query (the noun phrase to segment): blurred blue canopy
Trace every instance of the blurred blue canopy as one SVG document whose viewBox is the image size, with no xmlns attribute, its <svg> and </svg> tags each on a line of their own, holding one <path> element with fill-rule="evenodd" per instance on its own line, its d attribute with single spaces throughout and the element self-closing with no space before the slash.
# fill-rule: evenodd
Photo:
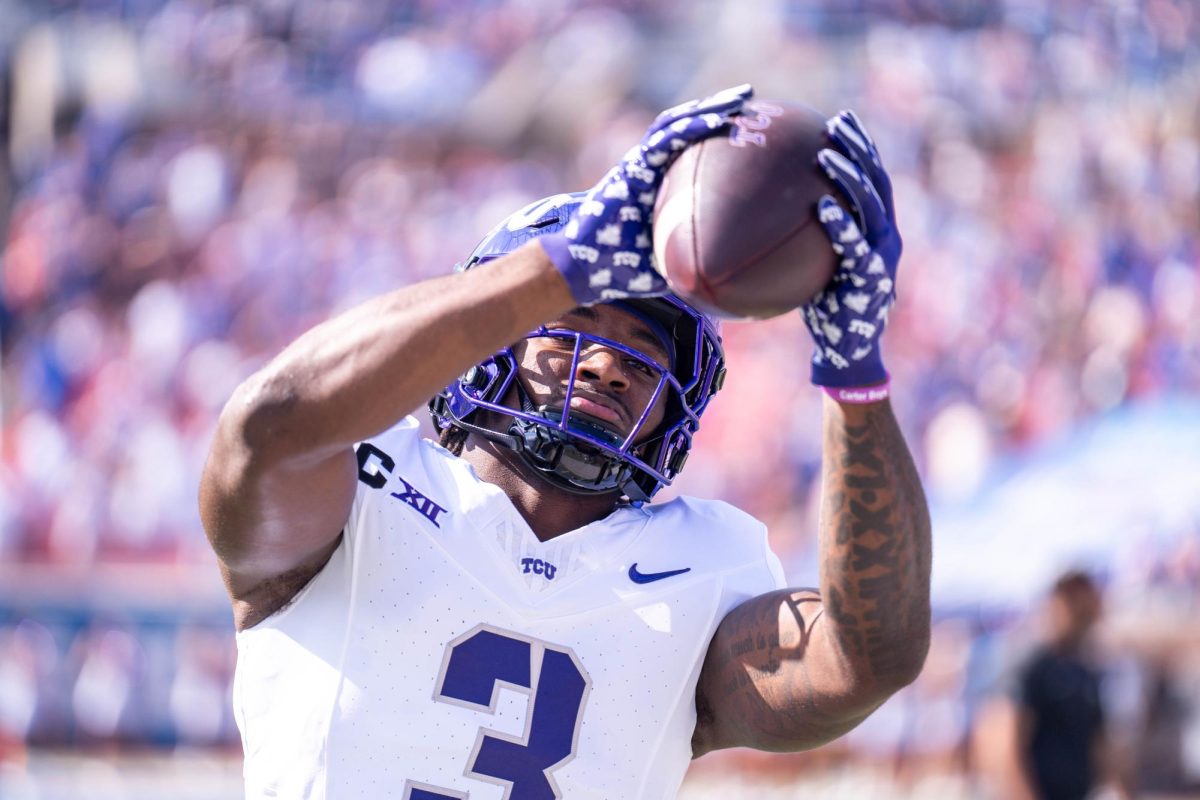
<svg viewBox="0 0 1200 800">
<path fill-rule="evenodd" d="M 1005 609 L 1024 604 L 1047 588 L 1057 573 L 1069 567 L 1099 568 L 1135 554 L 1161 551 L 1200 527 L 1200 402 L 1193 398 L 1175 398 L 1145 406 L 1133 406 L 1114 411 L 1023 457 L 1012 459 L 995 470 L 976 497 L 959 505 L 934 508 L 935 557 L 933 587 L 935 603 L 944 608 L 970 604 Z"/>
</svg>

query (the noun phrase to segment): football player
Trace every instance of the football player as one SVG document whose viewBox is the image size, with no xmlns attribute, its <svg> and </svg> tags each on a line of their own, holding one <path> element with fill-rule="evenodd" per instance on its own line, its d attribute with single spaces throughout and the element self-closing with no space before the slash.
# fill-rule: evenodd
<svg viewBox="0 0 1200 800">
<path fill-rule="evenodd" d="M 724 503 L 685 497 L 654 504 L 653 496 L 682 470 L 700 420 L 725 374 L 717 324 L 672 295 L 652 267 L 650 219 L 657 189 L 672 158 L 693 142 L 725 132 L 751 91 L 742 86 L 662 113 L 639 144 L 589 193 L 547 198 L 510 217 L 488 236 L 456 274 L 387 293 L 310 330 L 239 387 L 221 416 L 201 487 L 201 513 L 233 603 L 239 652 L 234 702 L 244 745 L 247 795 L 252 798 L 673 798 L 692 757 L 737 745 L 782 751 L 814 747 L 851 729 L 920 671 L 929 635 L 929 524 L 920 484 L 892 412 L 878 339 L 886 321 L 900 249 L 888 180 L 871 139 L 851 112 L 828 121 L 832 146 L 818 159 L 854 211 L 824 197 L 819 216 L 841 258 L 836 278 L 804 312 L 817 343 L 812 379 L 826 389 L 820 588 L 787 588 L 761 522 Z M 428 401 L 442 442 L 423 441 L 412 413 Z"/>
</svg>

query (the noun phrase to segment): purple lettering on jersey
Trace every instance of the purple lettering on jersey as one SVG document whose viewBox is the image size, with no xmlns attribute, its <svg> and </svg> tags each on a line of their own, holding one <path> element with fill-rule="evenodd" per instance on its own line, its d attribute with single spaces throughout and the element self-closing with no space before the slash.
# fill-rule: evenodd
<svg viewBox="0 0 1200 800">
<path fill-rule="evenodd" d="M 426 496 L 401 477 L 396 476 L 406 489 L 404 493 L 394 492 L 390 495 L 406 503 L 423 515 L 436 527 L 440 528 L 437 518 L 439 514 L 447 510 Z"/>
<path fill-rule="evenodd" d="M 527 558 L 522 558 L 521 563 L 523 567 L 523 573 L 527 574 L 531 573 L 542 575 L 548 580 L 553 580 L 557 570 L 556 566 L 548 562 L 541 559 Z"/>
</svg>

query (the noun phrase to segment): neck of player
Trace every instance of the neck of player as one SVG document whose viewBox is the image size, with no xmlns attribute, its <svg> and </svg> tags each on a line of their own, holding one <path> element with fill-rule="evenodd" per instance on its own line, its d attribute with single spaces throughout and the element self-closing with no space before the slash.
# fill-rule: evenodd
<svg viewBox="0 0 1200 800">
<path fill-rule="evenodd" d="M 473 434 L 465 442 L 462 458 L 471 464 L 480 479 L 496 485 L 505 492 L 538 539 L 543 542 L 608 516 L 616 506 L 620 495 L 616 492 L 592 495 L 583 495 L 570 493 L 558 488 L 533 471 L 519 456 L 503 446 Z"/>
</svg>

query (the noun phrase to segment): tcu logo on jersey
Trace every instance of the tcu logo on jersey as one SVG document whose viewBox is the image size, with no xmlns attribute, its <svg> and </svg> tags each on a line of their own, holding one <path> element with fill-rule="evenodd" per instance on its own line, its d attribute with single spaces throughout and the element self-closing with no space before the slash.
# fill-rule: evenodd
<svg viewBox="0 0 1200 800">
<path fill-rule="evenodd" d="M 529 558 L 522 558 L 521 563 L 525 574 L 531 573 L 542 575 L 548 580 L 553 580 L 557 571 L 557 567 L 550 563 L 541 559 Z"/>
<path fill-rule="evenodd" d="M 364 442 L 357 448 L 357 459 L 359 468 L 358 479 L 372 488 L 379 489 L 385 486 L 395 467 L 394 459 L 373 445 Z M 421 492 L 401 476 L 393 476 L 403 485 L 403 491 L 391 492 L 392 497 L 405 503 L 417 511 L 436 527 L 441 528 L 437 517 L 447 510 Z"/>
</svg>

